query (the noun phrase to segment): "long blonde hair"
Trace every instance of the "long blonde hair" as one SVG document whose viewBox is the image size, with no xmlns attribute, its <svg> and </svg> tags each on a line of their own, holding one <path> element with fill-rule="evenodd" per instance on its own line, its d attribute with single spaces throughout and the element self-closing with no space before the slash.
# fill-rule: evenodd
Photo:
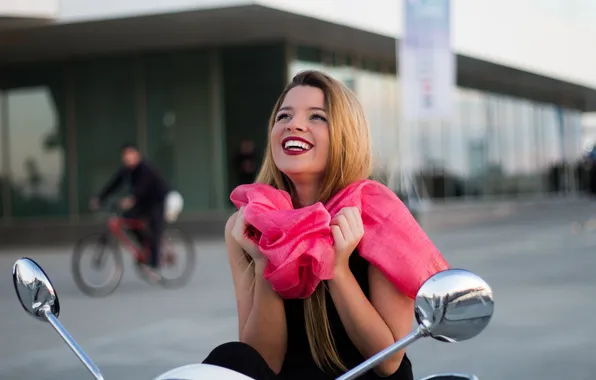
<svg viewBox="0 0 596 380">
<path fill-rule="evenodd" d="M 269 121 L 269 131 L 274 127 L 276 115 L 284 100 L 287 93 L 292 89 L 299 86 L 308 86 L 318 88 L 323 91 L 328 120 L 330 143 L 329 156 L 325 175 L 318 198 L 320 202 L 325 203 L 338 191 L 355 181 L 368 178 L 372 171 L 372 165 L 369 128 L 362 106 L 353 92 L 340 82 L 319 71 L 305 71 L 296 75 L 277 100 Z M 317 366 L 323 370 L 347 370 L 338 354 L 332 334 L 327 314 L 325 285 L 321 283 L 312 295 L 304 303 L 304 314 L 306 322 L 306 328 L 311 354 Z M 268 141 L 265 157 L 255 182 L 268 184 L 278 189 L 287 191 L 294 197 L 296 196 L 294 187 L 288 177 L 277 168 L 272 157 L 271 142 Z"/>
</svg>

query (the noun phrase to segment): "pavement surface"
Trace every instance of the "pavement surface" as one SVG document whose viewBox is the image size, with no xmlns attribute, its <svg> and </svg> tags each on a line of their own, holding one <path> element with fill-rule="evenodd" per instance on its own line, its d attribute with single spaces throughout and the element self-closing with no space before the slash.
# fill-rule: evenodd
<svg viewBox="0 0 596 380">
<path fill-rule="evenodd" d="M 529 380 L 590 380 L 596 378 L 596 332 L 592 329 L 596 306 L 595 300 L 596 288 L 596 220 L 589 220 L 596 212 L 596 202 L 579 202 L 572 205 L 543 206 L 506 217 L 444 232 L 431 233 L 431 237 L 453 266 L 467 268 L 484 277 L 493 288 L 496 302 L 495 314 L 487 330 L 473 340 L 456 344 L 427 340 L 415 343 L 408 351 L 413 362 L 417 378 L 436 372 L 473 372 L 482 380 L 520 379 Z M 49 325 L 41 323 L 26 315 L 19 305 L 11 283 L 11 266 L 19 256 L 31 256 L 44 267 L 58 291 L 62 308 L 60 320 L 101 369 L 106 379 L 148 380 L 173 367 L 201 361 L 215 345 L 236 339 L 235 301 L 223 241 L 197 241 L 200 258 L 191 284 L 182 289 L 168 290 L 146 284 L 137 278 L 131 267 L 127 268 L 124 280 L 113 295 L 95 300 L 82 294 L 73 283 L 69 268 L 71 246 L 40 248 L 0 249 L 0 380 L 30 379 L 87 379 L 91 377 Z"/>
</svg>

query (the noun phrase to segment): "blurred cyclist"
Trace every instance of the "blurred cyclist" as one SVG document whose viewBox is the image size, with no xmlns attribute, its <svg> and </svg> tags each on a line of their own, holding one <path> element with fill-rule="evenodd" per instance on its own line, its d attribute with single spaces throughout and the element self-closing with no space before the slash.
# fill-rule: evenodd
<svg viewBox="0 0 596 380">
<path fill-rule="evenodd" d="M 142 265 L 142 269 L 151 281 L 156 282 L 162 278 L 158 272 L 159 264 L 159 252 L 161 237 L 165 222 L 164 217 L 165 199 L 170 189 L 168 184 L 152 165 L 145 160 L 135 145 L 128 143 L 122 146 L 121 151 L 123 165 L 98 195 L 91 200 L 90 204 L 91 210 L 96 210 L 107 197 L 125 183 L 129 183 L 131 195 L 120 200 L 120 208 L 124 210 L 123 217 L 134 219 L 146 219 L 148 223 L 150 257 L 147 265 Z M 133 231 L 140 243 L 144 240 L 140 231 Z"/>
</svg>

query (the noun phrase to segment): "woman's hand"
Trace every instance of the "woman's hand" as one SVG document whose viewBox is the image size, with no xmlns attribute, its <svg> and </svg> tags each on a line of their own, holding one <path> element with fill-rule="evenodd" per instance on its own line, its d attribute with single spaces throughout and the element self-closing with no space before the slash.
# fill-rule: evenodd
<svg viewBox="0 0 596 380">
<path fill-rule="evenodd" d="M 349 258 L 359 243 L 364 234 L 364 230 L 360 211 L 355 207 L 347 207 L 340 210 L 331 221 L 331 230 L 334 241 L 335 261 L 335 271 L 349 270 Z"/>
<path fill-rule="evenodd" d="M 240 246 L 246 253 L 252 257 L 256 264 L 262 264 L 266 263 L 266 259 L 260 251 L 257 245 L 251 237 L 251 228 L 245 220 L 244 215 L 244 207 L 241 207 L 238 212 L 236 219 L 235 224 L 232 230 L 232 234 L 233 238 L 237 241 Z"/>
<path fill-rule="evenodd" d="M 120 208 L 123 210 L 128 210 L 132 208 L 135 204 L 136 203 L 135 198 L 131 196 L 127 196 L 127 197 L 122 198 L 119 203 Z"/>
</svg>

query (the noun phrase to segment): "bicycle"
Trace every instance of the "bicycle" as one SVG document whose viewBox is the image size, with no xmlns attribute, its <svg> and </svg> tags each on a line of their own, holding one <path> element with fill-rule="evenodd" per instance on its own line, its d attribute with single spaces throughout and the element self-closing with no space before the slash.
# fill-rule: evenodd
<svg viewBox="0 0 596 380">
<path fill-rule="evenodd" d="M 133 257 L 137 273 L 143 280 L 150 282 L 141 267 L 148 259 L 149 249 L 147 238 L 149 234 L 144 220 L 123 218 L 115 210 L 110 210 L 111 215 L 108 219 L 105 231 L 93 233 L 85 236 L 76 243 L 71 260 L 71 268 L 76 285 L 83 293 L 95 297 L 104 297 L 109 295 L 117 289 L 122 279 L 124 271 L 124 264 L 121 246 L 124 246 Z M 160 251 L 160 262 L 161 278 L 158 283 L 162 286 L 168 288 L 183 287 L 190 279 L 195 266 L 196 256 L 193 242 L 186 234 L 179 229 L 166 225 L 162 234 L 162 241 Z M 94 286 L 84 279 L 82 273 L 82 259 L 88 246 L 94 248 L 91 258 L 91 268 L 97 270 L 105 269 L 110 258 L 113 258 L 114 263 L 106 282 L 98 286 Z M 186 262 L 180 275 L 173 277 L 164 276 L 164 270 L 178 262 L 177 251 L 171 243 L 175 238 L 181 241 Z M 135 242 L 129 234 L 135 231 L 140 231 L 142 238 L 140 243 Z"/>
</svg>

